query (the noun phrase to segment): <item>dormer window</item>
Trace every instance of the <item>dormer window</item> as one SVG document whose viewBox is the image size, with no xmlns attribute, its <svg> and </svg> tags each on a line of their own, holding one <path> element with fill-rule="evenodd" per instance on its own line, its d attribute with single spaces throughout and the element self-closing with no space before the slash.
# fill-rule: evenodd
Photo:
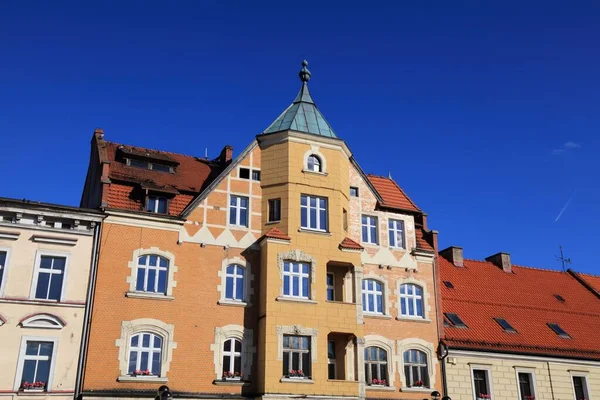
<svg viewBox="0 0 600 400">
<path fill-rule="evenodd" d="M 174 170 L 172 166 L 144 160 L 133 159 L 127 158 L 125 163 L 129 166 L 137 168 L 170 173 L 174 173 Z"/>
<path fill-rule="evenodd" d="M 317 156 L 313 154 L 308 157 L 307 162 L 307 169 L 308 171 L 317 172 L 322 172 L 322 164 L 321 159 Z"/>
<path fill-rule="evenodd" d="M 164 214 L 168 214 L 168 199 L 165 197 L 154 195 L 149 195 L 147 199 L 146 211 L 154 213 Z"/>
</svg>

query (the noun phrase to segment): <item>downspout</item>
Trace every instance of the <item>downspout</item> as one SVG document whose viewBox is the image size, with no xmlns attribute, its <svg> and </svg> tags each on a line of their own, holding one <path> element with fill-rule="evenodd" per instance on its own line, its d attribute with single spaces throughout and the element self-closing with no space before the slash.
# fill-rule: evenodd
<svg viewBox="0 0 600 400">
<path fill-rule="evenodd" d="M 442 334 L 440 330 L 440 325 L 443 327 L 440 323 L 440 316 L 443 312 L 441 301 L 439 297 L 438 272 L 438 260 L 439 254 L 438 254 L 437 231 L 431 231 L 433 235 L 434 249 L 435 253 L 433 265 L 434 298 L 436 307 L 436 328 L 438 336 L 439 347 L 441 354 L 440 358 L 441 362 L 441 367 L 443 391 L 443 396 L 448 396 L 447 388 L 445 360 L 448 355 L 448 350 L 442 342 L 441 339 Z"/>
<path fill-rule="evenodd" d="M 552 399 L 555 399 L 553 383 L 551 373 L 550 362 L 547 362 L 548 371 L 550 387 L 551 391 Z"/>
<path fill-rule="evenodd" d="M 449 396 L 447 387 L 446 374 L 446 369 L 445 360 L 448 356 L 449 353 L 447 348 L 441 341 L 440 343 L 440 352 L 443 353 L 440 358 L 441 360 L 442 384 L 443 382 L 443 395 L 445 396 Z"/>
<path fill-rule="evenodd" d="M 76 379 L 75 386 L 75 399 L 77 399 L 81 396 L 83 383 L 83 374 L 87 357 L 87 353 L 89 338 L 89 328 L 91 324 L 91 317 L 96 280 L 99 255 L 99 245 L 102 229 L 102 223 L 101 221 L 95 229 L 92 253 L 91 267 L 89 279 L 82 334 Z"/>
</svg>

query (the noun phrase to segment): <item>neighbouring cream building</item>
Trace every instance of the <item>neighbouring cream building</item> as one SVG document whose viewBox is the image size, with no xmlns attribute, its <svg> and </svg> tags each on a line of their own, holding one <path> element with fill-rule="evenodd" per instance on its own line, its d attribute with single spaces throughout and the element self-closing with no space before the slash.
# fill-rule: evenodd
<svg viewBox="0 0 600 400">
<path fill-rule="evenodd" d="M 476 400 L 480 399 L 509 400 L 551 399 L 556 400 L 587 400 L 600 398 L 600 295 L 593 285 L 600 279 L 570 271 L 565 272 L 512 265 L 509 254 L 499 253 L 481 261 L 464 259 L 462 248 L 451 247 L 440 252 L 439 260 L 445 331 L 441 346 L 448 390 L 453 400 Z"/>
<path fill-rule="evenodd" d="M 102 215 L 96 211 L 42 203 L 0 198 L 0 398 L 37 398 L 41 395 L 49 395 L 57 399 L 70 399 L 74 397 L 80 360 L 84 322 L 89 305 L 91 274 L 93 268 Z"/>
</svg>

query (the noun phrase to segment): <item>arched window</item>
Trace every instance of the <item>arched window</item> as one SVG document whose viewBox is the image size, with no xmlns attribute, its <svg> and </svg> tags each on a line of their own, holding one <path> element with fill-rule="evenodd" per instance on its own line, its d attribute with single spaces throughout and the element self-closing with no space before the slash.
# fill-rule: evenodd
<svg viewBox="0 0 600 400">
<path fill-rule="evenodd" d="M 143 332 L 134 335 L 130 337 L 128 373 L 134 376 L 143 376 L 147 375 L 160 376 L 161 370 L 162 348 L 162 338 L 154 333 Z"/>
<path fill-rule="evenodd" d="M 225 298 L 229 300 L 244 301 L 244 290 L 245 268 L 239 265 L 233 264 L 226 267 L 226 287 Z"/>
<path fill-rule="evenodd" d="M 223 344 L 223 364 L 222 379 L 242 379 L 242 343 L 240 340 L 233 338 L 227 338 Z"/>
<path fill-rule="evenodd" d="M 423 291 L 422 287 L 415 284 L 402 284 L 400 287 L 400 292 L 401 314 L 402 316 L 415 317 L 424 317 L 423 297 Z"/>
<path fill-rule="evenodd" d="M 312 154 L 308 156 L 307 163 L 307 170 L 315 172 L 322 172 L 322 164 L 321 159 L 317 156 L 313 154 Z"/>
<path fill-rule="evenodd" d="M 371 279 L 364 279 L 362 282 L 362 293 L 363 311 L 369 313 L 383 314 L 383 286 L 381 282 Z"/>
<path fill-rule="evenodd" d="M 412 349 L 404 352 L 404 369 L 407 387 L 429 387 L 429 377 L 427 361 L 427 356 L 425 352 L 418 350 Z"/>
<path fill-rule="evenodd" d="M 167 281 L 169 264 L 169 260 L 163 257 L 156 255 L 143 255 L 138 258 L 136 285 L 136 291 L 165 294 L 167 293 Z"/>
<path fill-rule="evenodd" d="M 365 377 L 367 384 L 372 385 L 388 386 L 388 358 L 387 353 L 383 348 L 373 346 L 371 347 L 366 347 L 364 355 L 365 365 Z"/>
</svg>

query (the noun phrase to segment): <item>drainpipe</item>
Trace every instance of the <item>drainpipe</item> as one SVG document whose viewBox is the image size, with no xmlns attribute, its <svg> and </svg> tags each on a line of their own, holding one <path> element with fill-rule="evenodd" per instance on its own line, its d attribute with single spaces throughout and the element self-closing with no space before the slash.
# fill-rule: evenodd
<svg viewBox="0 0 600 400">
<path fill-rule="evenodd" d="M 92 252 L 92 256 L 86 303 L 82 334 L 82 343 L 81 341 L 75 387 L 75 399 L 78 399 L 81 395 L 83 383 L 83 374 L 87 357 L 87 353 L 89 338 L 89 330 L 91 323 L 91 317 L 97 272 L 97 268 L 99 256 L 99 245 L 102 229 L 102 222 L 99 222 L 95 229 Z"/>
<path fill-rule="evenodd" d="M 440 342 L 439 346 L 440 348 L 440 352 L 442 353 L 440 358 L 441 360 L 441 368 L 442 376 L 443 390 L 444 396 L 448 396 L 447 382 L 446 377 L 446 369 L 445 360 L 448 356 L 448 352 L 449 353 L 447 348 L 444 344 Z"/>
</svg>

